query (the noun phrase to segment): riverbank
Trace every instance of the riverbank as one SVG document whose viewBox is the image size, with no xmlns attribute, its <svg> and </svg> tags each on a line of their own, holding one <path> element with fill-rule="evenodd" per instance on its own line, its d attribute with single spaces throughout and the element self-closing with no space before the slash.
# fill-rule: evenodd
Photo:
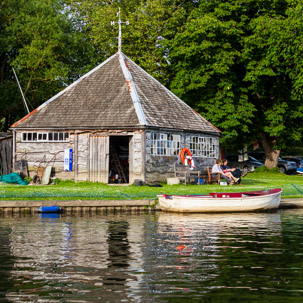
<svg viewBox="0 0 303 303">
<path fill-rule="evenodd" d="M 177 185 L 157 184 L 142 186 L 129 185 L 119 186 L 113 186 L 101 183 L 83 182 L 76 183 L 70 180 L 64 181 L 60 180 L 56 180 L 56 184 L 46 185 L 31 185 L 24 186 L 8 184 L 0 184 L 0 202 L 9 200 L 14 201 L 63 201 L 94 200 L 98 201 L 102 200 L 107 201 L 112 200 L 155 200 L 158 194 L 173 194 L 177 195 L 200 194 L 207 194 L 211 192 L 229 192 L 252 191 L 277 188 L 282 188 L 282 199 L 287 198 L 303 198 L 303 176 L 299 175 L 293 175 L 291 176 L 280 173 L 256 173 L 254 172 L 247 175 L 242 181 L 242 186 L 221 186 L 216 184 L 196 185 Z"/>
<path fill-rule="evenodd" d="M 47 201 L 6 201 L 0 201 L 0 212 L 7 213 L 24 213 L 31 212 L 29 213 L 37 212 L 37 209 L 42 206 L 58 206 L 65 212 L 85 213 L 88 212 L 128 212 L 151 211 L 160 210 L 158 206 L 155 203 L 155 199 L 149 199 L 147 200 L 73 200 L 59 201 L 55 200 Z"/>
<path fill-rule="evenodd" d="M 37 212 L 37 209 L 42 206 L 59 206 L 64 212 L 71 213 L 85 213 L 89 212 L 94 213 L 98 212 L 102 213 L 113 212 L 139 212 L 143 211 L 148 212 L 161 210 L 157 204 L 156 204 L 154 199 L 140 200 L 78 200 L 56 201 L 57 200 L 49 201 L 0 201 L 0 212 L 7 214 L 9 213 L 13 214 L 24 213 L 32 213 Z M 297 199 L 281 199 L 281 201 L 279 209 L 296 209 L 303 208 L 303 198 Z"/>
</svg>

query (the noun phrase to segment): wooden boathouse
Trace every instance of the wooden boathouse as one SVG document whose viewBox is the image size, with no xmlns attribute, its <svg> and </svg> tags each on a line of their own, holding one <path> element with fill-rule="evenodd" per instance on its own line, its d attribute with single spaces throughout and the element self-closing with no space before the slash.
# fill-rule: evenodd
<svg viewBox="0 0 303 303">
<path fill-rule="evenodd" d="M 212 165 L 219 156 L 219 141 L 220 131 L 171 92 L 120 51 L 115 54 L 14 124 L 10 128 L 13 133 L 13 161 L 27 160 L 29 175 L 33 177 L 38 171 L 39 166 L 52 166 L 52 175 L 64 179 L 72 179 L 76 181 L 88 181 L 108 183 L 116 182 L 132 184 L 136 179 L 149 183 L 157 181 L 165 181 L 167 177 L 173 176 L 174 164 L 179 161 L 179 152 L 184 147 L 189 148 L 195 161 L 195 169 L 204 171 L 206 167 Z"/>
</svg>

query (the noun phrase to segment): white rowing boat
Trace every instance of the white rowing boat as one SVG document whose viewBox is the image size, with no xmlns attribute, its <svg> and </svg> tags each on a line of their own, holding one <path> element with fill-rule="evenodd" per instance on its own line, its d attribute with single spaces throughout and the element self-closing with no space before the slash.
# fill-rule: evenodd
<svg viewBox="0 0 303 303">
<path fill-rule="evenodd" d="M 177 212 L 238 212 L 257 211 L 275 209 L 279 207 L 282 189 L 273 189 L 271 190 L 253 191 L 249 192 L 231 193 L 211 193 L 208 195 L 170 195 L 162 194 L 158 196 L 160 208 L 164 211 Z"/>
</svg>

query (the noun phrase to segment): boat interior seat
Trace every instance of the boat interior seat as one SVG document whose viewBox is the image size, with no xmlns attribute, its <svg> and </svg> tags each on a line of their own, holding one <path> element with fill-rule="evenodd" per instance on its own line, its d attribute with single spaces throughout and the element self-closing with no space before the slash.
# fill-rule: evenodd
<svg viewBox="0 0 303 303">
<path fill-rule="evenodd" d="M 238 198 L 242 197 L 242 193 L 210 193 L 209 195 L 213 197 L 220 198 Z"/>
</svg>

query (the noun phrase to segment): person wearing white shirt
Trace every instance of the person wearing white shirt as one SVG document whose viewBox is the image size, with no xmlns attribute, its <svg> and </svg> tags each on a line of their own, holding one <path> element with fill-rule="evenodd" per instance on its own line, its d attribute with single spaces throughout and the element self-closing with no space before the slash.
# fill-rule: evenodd
<svg viewBox="0 0 303 303">
<path fill-rule="evenodd" d="M 239 178 L 234 177 L 231 172 L 226 172 L 224 173 L 221 168 L 221 161 L 220 159 L 216 159 L 216 164 L 213 165 L 212 170 L 212 174 L 217 174 L 219 173 L 225 180 L 224 176 L 228 178 L 231 181 L 238 182 Z M 232 184 L 234 183 L 229 183 Z"/>
</svg>

